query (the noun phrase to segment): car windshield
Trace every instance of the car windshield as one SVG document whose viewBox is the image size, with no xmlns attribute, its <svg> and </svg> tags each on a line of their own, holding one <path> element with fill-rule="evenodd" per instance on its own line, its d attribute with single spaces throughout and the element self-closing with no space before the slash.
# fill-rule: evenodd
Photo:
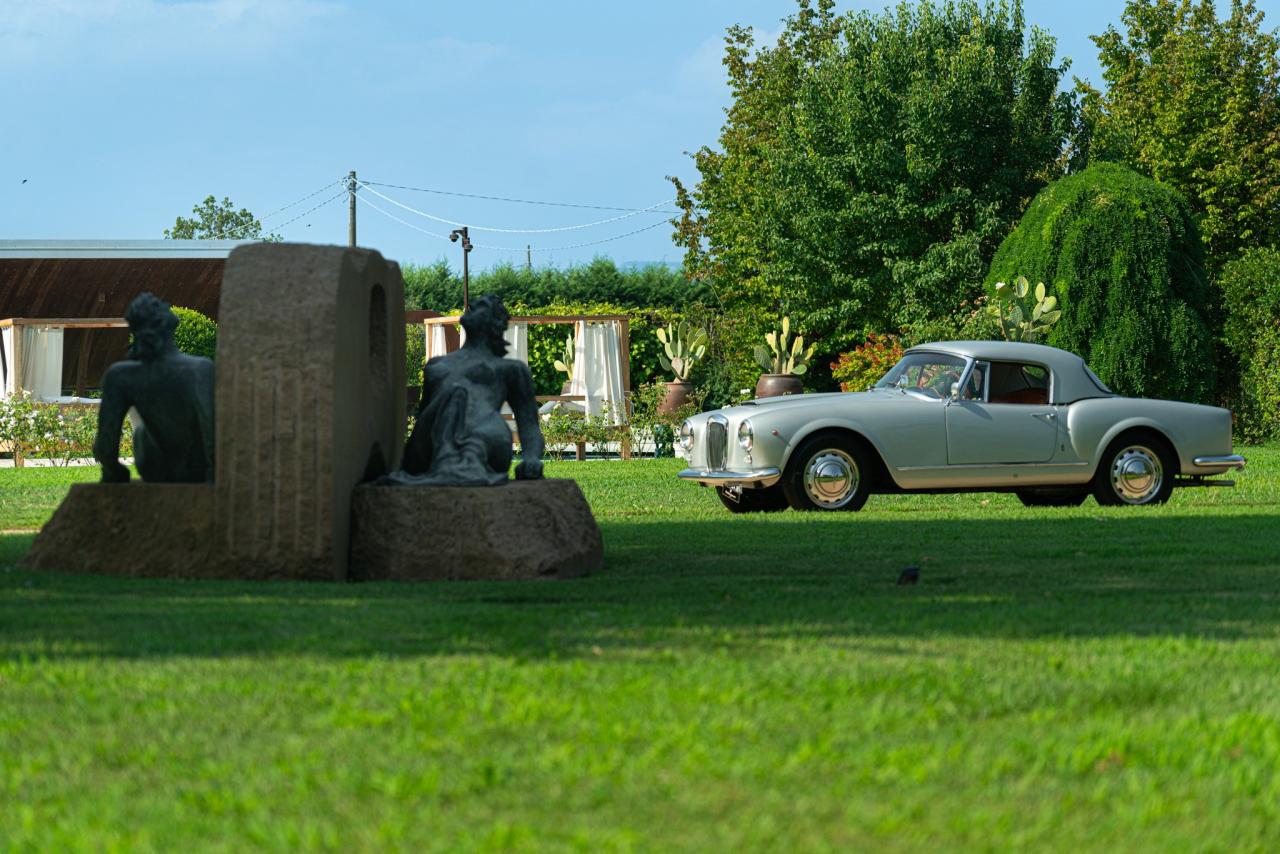
<svg viewBox="0 0 1280 854">
<path fill-rule="evenodd" d="M 907 354 L 874 387 L 880 389 L 897 388 L 937 399 L 944 399 L 950 395 L 951 384 L 959 381 L 966 365 L 965 360 L 961 357 L 942 354 L 921 352 Z"/>
</svg>

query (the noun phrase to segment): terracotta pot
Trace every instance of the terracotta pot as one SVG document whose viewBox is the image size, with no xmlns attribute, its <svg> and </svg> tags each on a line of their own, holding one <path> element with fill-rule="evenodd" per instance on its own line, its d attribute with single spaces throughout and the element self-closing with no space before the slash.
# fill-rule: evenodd
<svg viewBox="0 0 1280 854">
<path fill-rule="evenodd" d="M 664 398 L 657 408 L 658 414 L 672 415 L 682 406 L 689 402 L 690 396 L 693 389 L 693 383 L 678 381 L 664 383 L 666 391 Z"/>
<path fill-rule="evenodd" d="M 761 374 L 755 390 L 756 397 L 760 398 L 803 393 L 803 385 L 799 376 L 792 374 Z"/>
</svg>

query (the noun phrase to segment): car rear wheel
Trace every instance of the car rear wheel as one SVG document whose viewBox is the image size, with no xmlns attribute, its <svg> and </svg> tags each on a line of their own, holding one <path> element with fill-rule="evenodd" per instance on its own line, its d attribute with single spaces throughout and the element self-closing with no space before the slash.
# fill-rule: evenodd
<svg viewBox="0 0 1280 854">
<path fill-rule="evenodd" d="M 1144 433 L 1121 436 L 1109 446 L 1100 461 L 1093 483 L 1093 493 L 1098 503 L 1105 506 L 1139 506 L 1165 503 L 1171 496 L 1178 467 L 1176 457 L 1164 441 L 1153 435 Z"/>
<path fill-rule="evenodd" d="M 788 502 L 780 486 L 776 485 L 766 488 L 716 487 L 716 492 L 722 503 L 730 512 L 739 513 L 777 512 L 788 508 Z"/>
<path fill-rule="evenodd" d="M 1072 507 L 1081 505 L 1087 498 L 1089 494 L 1088 489 L 1079 489 L 1075 490 L 1023 490 L 1016 493 L 1019 500 L 1025 507 Z"/>
<path fill-rule="evenodd" d="M 781 480 L 781 487 L 790 506 L 798 510 L 843 511 L 857 511 L 864 505 L 870 492 L 871 474 L 863 449 L 850 437 L 837 434 L 822 434 L 806 440 L 791 456 Z"/>
</svg>

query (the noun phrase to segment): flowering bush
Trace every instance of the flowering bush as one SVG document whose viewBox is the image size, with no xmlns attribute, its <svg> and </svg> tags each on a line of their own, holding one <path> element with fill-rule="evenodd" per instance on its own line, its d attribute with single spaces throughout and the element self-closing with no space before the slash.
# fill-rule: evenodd
<svg viewBox="0 0 1280 854">
<path fill-rule="evenodd" d="M 832 376 L 841 382 L 841 390 L 847 392 L 863 391 L 869 389 L 887 373 L 903 356 L 904 349 L 897 335 L 879 335 L 873 332 L 868 334 L 866 342 L 853 350 L 839 355 L 838 360 L 831 364 Z"/>
<path fill-rule="evenodd" d="M 97 426 L 97 409 L 80 405 L 64 405 L 37 402 L 28 393 L 24 392 L 0 401 L 0 443 L 17 456 L 50 460 L 59 465 L 67 466 L 73 459 L 91 457 Z M 121 456 L 131 456 L 131 430 L 125 429 L 122 438 Z"/>
</svg>

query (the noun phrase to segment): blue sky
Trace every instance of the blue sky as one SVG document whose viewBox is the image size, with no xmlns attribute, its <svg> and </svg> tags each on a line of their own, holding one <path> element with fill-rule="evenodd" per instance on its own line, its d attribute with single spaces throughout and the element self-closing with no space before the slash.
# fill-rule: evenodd
<svg viewBox="0 0 1280 854">
<path fill-rule="evenodd" d="M 345 198 L 307 212 L 339 191 L 338 180 L 352 169 L 370 181 L 465 193 L 636 209 L 661 203 L 673 195 L 664 175 L 697 178 L 686 152 L 716 141 L 728 95 L 720 62 L 723 32 L 732 23 L 750 24 L 767 37 L 794 8 L 792 0 L 681 0 L 452 3 L 321 0 L 0 0 L 0 99 L 7 126 L 0 138 L 0 238 L 155 238 L 206 195 L 229 196 L 291 240 L 344 243 L 348 232 Z M 524 260 L 523 246 L 532 244 L 534 265 L 582 263 L 601 253 L 621 262 L 680 260 L 667 224 L 599 245 L 564 248 L 608 239 L 665 220 L 662 214 L 642 213 L 596 227 L 532 234 L 473 231 L 473 266 Z M 376 187 L 392 200 L 440 218 L 499 229 L 555 229 L 617 217 L 621 212 L 527 205 Z M 1072 73 L 1100 84 L 1096 52 L 1088 36 L 1119 20 L 1120 0 L 1026 0 L 1027 19 L 1058 37 L 1059 55 L 1073 58 Z M 460 267 L 458 248 L 363 205 L 359 211 L 359 242 L 402 262 L 426 263 L 442 256 Z M 426 232 L 445 236 L 451 227 L 367 194 L 367 201 Z M 1259 0 L 1270 26 L 1280 25 L 1280 0 Z M 840 3 L 840 9 L 884 8 L 882 1 Z M 322 188 L 309 201 L 266 216 Z"/>
</svg>

